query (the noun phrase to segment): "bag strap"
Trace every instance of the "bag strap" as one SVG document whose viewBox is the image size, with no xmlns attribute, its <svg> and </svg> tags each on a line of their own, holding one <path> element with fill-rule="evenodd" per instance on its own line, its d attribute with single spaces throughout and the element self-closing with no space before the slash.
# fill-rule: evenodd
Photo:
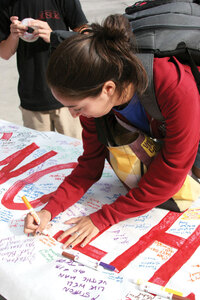
<svg viewBox="0 0 200 300">
<path fill-rule="evenodd" d="M 94 117 L 97 132 L 98 138 L 99 141 L 106 146 L 110 146 L 109 145 L 110 142 L 112 146 L 117 146 L 115 142 L 115 140 L 112 134 L 110 129 L 109 118 L 113 116 L 113 112 L 111 112 L 106 115 L 101 117 L 95 118 Z"/>
<path fill-rule="evenodd" d="M 192 56 L 191 51 L 187 48 L 186 47 L 186 52 L 188 56 L 189 65 L 190 65 L 192 73 L 195 79 L 199 93 L 200 93 L 200 73 L 194 60 Z"/>
<path fill-rule="evenodd" d="M 154 87 L 153 74 L 153 69 L 154 55 L 150 53 L 136 53 L 137 56 L 141 61 L 147 73 L 148 77 L 148 86 L 146 90 L 143 95 L 139 97 L 139 99 L 147 113 L 155 119 L 160 121 L 164 121 L 165 120 L 161 112 L 156 99 Z"/>
<path fill-rule="evenodd" d="M 139 97 L 139 99 L 147 112 L 147 113 L 155 119 L 160 121 L 164 121 L 165 120 L 161 112 L 156 99 L 154 87 L 153 76 L 153 64 L 154 54 L 141 53 L 137 54 L 136 54 L 143 64 L 147 73 L 149 82 L 148 81 L 148 86 L 145 92 L 142 96 Z M 193 58 L 191 51 L 186 46 L 185 48 L 185 53 L 187 54 L 188 58 L 188 63 L 191 68 L 192 73 L 196 82 L 199 93 L 200 93 L 200 72 Z"/>
</svg>

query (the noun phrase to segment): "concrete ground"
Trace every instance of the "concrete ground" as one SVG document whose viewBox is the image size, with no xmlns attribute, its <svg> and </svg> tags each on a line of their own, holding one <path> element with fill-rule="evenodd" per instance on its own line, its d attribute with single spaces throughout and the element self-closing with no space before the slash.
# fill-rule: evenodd
<svg viewBox="0 0 200 300">
<path fill-rule="evenodd" d="M 18 73 L 16 67 L 16 59 L 15 55 L 7 61 L 0 58 L 0 93 L 0 119 L 12 122 L 16 124 L 22 125 L 21 113 L 19 109 L 19 103 L 20 103 L 17 91 Z M 100 22 L 107 16 L 114 13 L 124 13 L 125 8 L 130 5 L 131 5 L 136 1 L 132 0 L 121 1 L 119 0 L 80 0 L 84 11 L 89 22 L 95 21 Z"/>
</svg>

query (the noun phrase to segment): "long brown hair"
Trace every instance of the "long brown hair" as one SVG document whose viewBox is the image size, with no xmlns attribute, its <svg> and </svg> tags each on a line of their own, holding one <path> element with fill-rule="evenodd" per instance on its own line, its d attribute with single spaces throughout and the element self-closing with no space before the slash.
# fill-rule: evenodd
<svg viewBox="0 0 200 300">
<path fill-rule="evenodd" d="M 105 82 L 111 79 L 115 84 L 120 97 L 124 89 L 129 83 L 133 83 L 136 93 L 141 94 L 146 89 L 147 83 L 147 75 L 142 64 L 135 54 L 136 50 L 135 40 L 128 21 L 123 15 L 110 15 L 105 20 L 102 25 L 95 23 L 91 24 L 91 31 L 87 34 L 77 34 L 67 39 L 58 46 L 51 56 L 48 64 L 47 73 L 47 81 L 50 87 L 55 89 L 63 95 L 77 99 L 83 99 L 87 97 L 95 97 L 100 93 Z"/>
</svg>

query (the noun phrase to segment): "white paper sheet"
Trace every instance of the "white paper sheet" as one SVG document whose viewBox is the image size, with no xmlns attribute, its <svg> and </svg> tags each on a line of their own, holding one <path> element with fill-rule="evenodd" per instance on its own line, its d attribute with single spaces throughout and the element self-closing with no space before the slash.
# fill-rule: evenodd
<svg viewBox="0 0 200 300">
<path fill-rule="evenodd" d="M 144 215 L 121 222 L 109 228 L 90 243 L 91 250 L 103 253 L 102 260 L 106 263 L 114 262 L 122 268 L 119 274 L 102 268 L 97 271 L 72 261 L 62 256 L 62 244 L 54 240 L 51 236 L 61 230 L 67 229 L 69 225 L 63 225 L 64 221 L 74 216 L 87 215 L 99 209 L 105 203 L 110 204 L 121 194 L 126 193 L 125 189 L 117 178 L 108 164 L 106 164 L 102 178 L 75 204 L 55 218 L 49 231 L 50 237 L 44 236 L 35 237 L 24 235 L 23 230 L 24 219 L 27 211 L 20 197 L 25 195 L 38 211 L 45 205 L 40 201 L 47 195 L 55 191 L 60 184 L 71 171 L 77 161 L 78 156 L 82 153 L 81 141 L 51 132 L 38 132 L 4 121 L 0 121 L 0 184 L 0 294 L 8 300 L 28 300 L 83 299 L 96 300 L 163 299 L 138 290 L 138 286 L 132 283 L 139 278 L 147 281 L 153 278 L 154 282 L 165 285 L 188 296 L 192 291 L 196 296 L 196 300 L 200 299 L 200 265 L 199 261 L 200 251 L 199 245 L 200 207 L 200 200 L 188 211 L 181 215 L 172 214 L 160 209 L 154 209 Z M 172 269 L 169 277 L 168 266 Z M 131 248 L 133 253 L 127 258 Z M 127 260 L 127 265 L 123 267 L 123 262 Z M 78 250 L 71 250 L 75 255 Z M 182 259 L 188 255 L 187 260 Z"/>
</svg>

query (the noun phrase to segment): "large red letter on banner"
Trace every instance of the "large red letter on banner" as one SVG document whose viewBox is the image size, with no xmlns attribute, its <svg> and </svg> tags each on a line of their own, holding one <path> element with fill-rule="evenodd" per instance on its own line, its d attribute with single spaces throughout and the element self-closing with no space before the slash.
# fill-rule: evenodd
<svg viewBox="0 0 200 300">
<path fill-rule="evenodd" d="M 16 168 L 24 159 L 37 149 L 39 148 L 34 142 L 32 144 L 18 151 L 1 161 L 0 160 L 0 165 L 6 165 L 0 172 L 0 182 L 1 184 L 12 178 L 16 177 L 42 163 L 53 156 L 54 156 L 58 153 L 54 151 L 50 151 L 36 159 L 13 171 L 12 170 Z M 6 192 L 3 197 L 1 202 L 6 208 L 10 209 L 21 210 L 25 210 L 26 208 L 23 203 L 14 203 L 14 198 L 21 189 L 28 184 L 32 184 L 34 182 L 38 180 L 45 175 L 59 170 L 73 168 L 78 164 L 76 163 L 68 163 L 64 164 L 60 164 L 55 166 L 52 166 L 44 170 L 37 171 L 26 178 L 21 180 L 16 181 Z M 32 206 L 36 207 L 46 202 L 52 193 L 50 193 L 32 201 L 31 202 Z"/>
</svg>

